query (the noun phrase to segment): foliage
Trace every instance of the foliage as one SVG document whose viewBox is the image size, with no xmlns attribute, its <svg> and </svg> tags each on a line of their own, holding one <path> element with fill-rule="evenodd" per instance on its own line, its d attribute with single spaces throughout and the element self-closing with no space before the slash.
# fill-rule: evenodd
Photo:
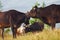
<svg viewBox="0 0 60 40">
<path fill-rule="evenodd" d="M 37 2 L 39 1 L 36 1 L 35 5 L 31 8 L 34 8 L 36 5 L 37 7 L 41 5 Z M 44 8 L 46 5 L 44 1 L 43 2 L 41 7 Z"/>
<path fill-rule="evenodd" d="M 37 0 L 35 4 L 32 8 L 33 9 L 36 5 L 38 7 L 40 5 Z"/>
<path fill-rule="evenodd" d="M 5 31 L 5 33 L 11 32 L 10 31 L 10 29 L 8 27 Z"/>
<path fill-rule="evenodd" d="M 36 1 L 35 6 L 39 6 L 40 4 L 39 5 L 38 1 Z"/>
<path fill-rule="evenodd" d="M 38 18 L 30 18 L 29 23 L 30 25 L 34 23 L 35 22 L 43 22 Z"/>
<path fill-rule="evenodd" d="M 44 29 L 50 29 L 52 27 L 46 24 L 44 24 Z"/>
<path fill-rule="evenodd" d="M 0 2 L 0 11 L 1 11 L 3 6 L 2 5 L 1 0 Z"/>
<path fill-rule="evenodd" d="M 44 8 L 46 6 L 44 1 L 42 4 L 42 8 Z"/>
</svg>

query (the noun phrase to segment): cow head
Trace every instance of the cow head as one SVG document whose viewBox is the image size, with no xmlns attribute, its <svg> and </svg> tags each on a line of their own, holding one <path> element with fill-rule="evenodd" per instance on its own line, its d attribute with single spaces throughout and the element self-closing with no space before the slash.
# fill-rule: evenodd
<svg viewBox="0 0 60 40">
<path fill-rule="evenodd" d="M 48 24 L 48 22 L 46 16 L 49 16 L 44 12 L 46 11 L 45 8 L 39 7 L 41 8 L 34 7 L 29 13 L 29 15 L 30 17 L 39 18 L 45 23 Z"/>
<path fill-rule="evenodd" d="M 29 16 L 32 17 L 36 17 L 37 10 L 37 6 L 33 7 L 30 11 L 29 13 L 28 11 Z"/>
<path fill-rule="evenodd" d="M 45 8 L 40 7 L 39 9 L 36 5 L 35 7 L 31 9 L 29 13 L 28 13 L 30 17 L 41 18 L 39 17 L 43 16 L 44 11 L 43 13 L 44 9 Z"/>
</svg>

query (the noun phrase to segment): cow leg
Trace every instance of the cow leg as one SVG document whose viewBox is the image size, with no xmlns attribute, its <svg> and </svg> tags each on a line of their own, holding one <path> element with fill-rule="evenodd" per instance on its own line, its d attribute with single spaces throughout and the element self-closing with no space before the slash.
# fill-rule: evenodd
<svg viewBox="0 0 60 40">
<path fill-rule="evenodd" d="M 14 30 L 17 30 L 13 27 L 12 26 L 11 30 L 12 28 L 13 38 L 16 38 L 16 31 Z"/>
<path fill-rule="evenodd" d="M 55 27 L 55 23 L 56 23 L 54 18 L 52 17 L 48 17 L 48 22 L 50 25 L 50 27 L 51 25 L 53 30 Z"/>
<path fill-rule="evenodd" d="M 10 20 L 9 20 L 12 32 L 13 36 L 13 38 L 17 38 L 16 37 L 15 29 L 12 17 L 10 15 Z"/>
<path fill-rule="evenodd" d="M 55 27 L 56 22 L 54 18 L 52 18 L 51 23 L 52 29 L 56 28 Z"/>
<path fill-rule="evenodd" d="M 11 29 L 12 29 L 13 37 L 14 38 L 16 38 L 17 29 L 15 24 Z"/>
<path fill-rule="evenodd" d="M 55 27 L 55 23 L 51 23 L 52 29 L 56 28 Z"/>
<path fill-rule="evenodd" d="M 15 29 L 13 25 L 14 24 L 11 24 L 11 28 L 13 36 L 13 38 L 16 38 L 15 33 Z"/>
<path fill-rule="evenodd" d="M 2 36 L 3 40 L 4 40 L 4 28 L 2 28 Z"/>
<path fill-rule="evenodd" d="M 14 38 L 16 38 L 16 33 L 17 29 L 15 27 L 14 29 Z"/>
</svg>

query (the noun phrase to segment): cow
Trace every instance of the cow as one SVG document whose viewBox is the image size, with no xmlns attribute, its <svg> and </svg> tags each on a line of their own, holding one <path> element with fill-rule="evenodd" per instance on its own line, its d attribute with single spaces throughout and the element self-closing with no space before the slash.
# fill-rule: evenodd
<svg viewBox="0 0 60 40">
<path fill-rule="evenodd" d="M 45 23 L 51 26 L 53 30 L 55 28 L 55 24 L 60 22 L 60 5 L 52 4 L 48 6 L 43 8 L 42 7 L 38 7 L 36 6 L 32 9 L 31 9 L 29 13 L 28 13 L 30 17 L 39 18 Z"/>
<path fill-rule="evenodd" d="M 18 29 L 21 24 L 21 23 L 25 22 L 23 23 L 28 24 L 27 20 L 27 16 L 22 12 L 20 12 L 16 10 L 12 9 L 12 10 L 1 12 L 0 13 L 0 29 L 2 29 L 2 38 L 4 38 L 4 33 L 3 35 L 4 31 L 4 28 L 12 27 L 11 28 L 13 34 L 13 38 L 16 38 L 17 27 Z"/>
<path fill-rule="evenodd" d="M 44 24 L 39 22 L 34 22 L 33 24 L 29 25 L 30 26 L 25 28 L 25 33 L 30 32 L 42 31 L 43 31 L 44 27 Z"/>
</svg>

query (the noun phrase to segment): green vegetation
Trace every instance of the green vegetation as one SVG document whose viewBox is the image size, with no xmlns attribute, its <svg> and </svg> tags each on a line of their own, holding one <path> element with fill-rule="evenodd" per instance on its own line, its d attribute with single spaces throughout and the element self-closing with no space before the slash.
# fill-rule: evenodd
<svg viewBox="0 0 60 40">
<path fill-rule="evenodd" d="M 41 5 L 38 3 L 38 1 L 36 1 L 36 2 L 33 6 L 32 8 L 34 8 L 36 5 L 37 7 Z M 41 8 L 42 7 L 43 9 L 46 5 L 44 1 L 43 0 Z"/>
<path fill-rule="evenodd" d="M 38 18 L 32 18 L 29 20 L 29 24 L 33 24 L 35 22 L 43 22 Z"/>
<path fill-rule="evenodd" d="M 44 1 L 42 4 L 42 8 L 44 8 L 46 6 Z"/>
<path fill-rule="evenodd" d="M 11 31 L 9 28 L 6 28 L 5 33 L 7 33 Z"/>
<path fill-rule="evenodd" d="M 37 0 L 36 3 L 33 5 L 32 10 L 36 5 L 38 7 L 40 5 Z"/>
<path fill-rule="evenodd" d="M 39 6 L 40 4 L 38 2 L 37 0 L 34 6 Z"/>
<path fill-rule="evenodd" d="M 2 6 L 3 8 L 1 1 L 0 2 L 0 11 L 2 11 Z"/>
</svg>

